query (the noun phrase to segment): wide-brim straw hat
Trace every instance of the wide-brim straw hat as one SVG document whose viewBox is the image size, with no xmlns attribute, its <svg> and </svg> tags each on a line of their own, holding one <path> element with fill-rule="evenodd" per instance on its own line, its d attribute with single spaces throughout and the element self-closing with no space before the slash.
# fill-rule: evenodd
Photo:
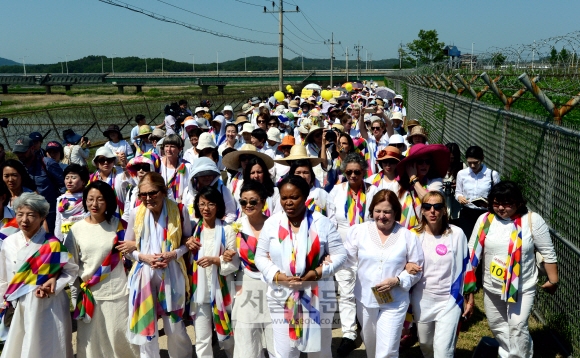
<svg viewBox="0 0 580 358">
<path fill-rule="evenodd" d="M 424 127 L 423 127 L 419 125 L 415 125 L 417 126 L 413 126 L 411 131 L 408 135 L 406 139 L 409 144 L 413 144 L 413 140 L 412 137 L 417 136 L 423 137 L 426 142 L 428 138 L 425 130 Z"/>
<path fill-rule="evenodd" d="M 269 155 L 262 153 L 258 152 L 256 146 L 249 144 L 245 144 L 237 151 L 231 152 L 222 157 L 222 164 L 227 168 L 233 170 L 237 170 L 241 167 L 240 164 L 239 157 L 244 154 L 249 155 L 253 155 L 262 159 L 265 163 L 268 169 L 271 169 L 274 165 L 274 161 Z"/>
<path fill-rule="evenodd" d="M 317 158 L 308 156 L 307 152 L 306 147 L 300 144 L 292 146 L 289 156 L 284 158 L 274 160 L 276 163 L 287 166 L 290 166 L 292 161 L 299 160 L 306 160 L 310 161 L 310 162 L 313 167 L 323 162 L 323 158 Z"/>
<path fill-rule="evenodd" d="M 380 161 L 390 159 L 395 159 L 400 162 L 401 160 L 401 151 L 396 147 L 391 146 L 387 146 L 387 147 L 377 153 L 377 162 Z"/>
<path fill-rule="evenodd" d="M 305 143 L 309 143 L 310 139 L 313 137 L 313 133 L 320 131 L 322 132 L 324 129 L 323 127 L 312 125 L 310 128 L 308 133 L 305 138 Z"/>
<path fill-rule="evenodd" d="M 411 119 L 407 121 L 407 131 L 409 131 L 410 132 L 414 126 L 418 126 L 421 124 L 415 119 Z"/>
<path fill-rule="evenodd" d="M 414 160 L 424 156 L 429 156 L 432 161 L 431 166 L 435 166 L 436 171 L 439 177 L 443 178 L 446 174 L 449 166 L 450 158 L 450 153 L 446 146 L 441 144 L 425 144 L 419 143 L 412 146 L 407 157 L 402 160 L 397 166 L 397 172 L 400 176 L 405 175 L 406 177 L 406 165 L 413 162 Z"/>
<path fill-rule="evenodd" d="M 249 122 L 249 120 L 245 114 L 241 113 L 236 117 L 236 119 L 234 123 L 237 125 L 238 125 Z"/>
<path fill-rule="evenodd" d="M 403 117 L 402 112 L 393 112 L 391 115 L 391 120 L 403 120 Z"/>
</svg>

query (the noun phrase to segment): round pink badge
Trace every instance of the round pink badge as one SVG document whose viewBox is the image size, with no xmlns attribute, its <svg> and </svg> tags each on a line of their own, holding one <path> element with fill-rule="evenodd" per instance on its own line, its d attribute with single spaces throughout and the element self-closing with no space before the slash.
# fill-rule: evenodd
<svg viewBox="0 0 580 358">
<path fill-rule="evenodd" d="M 447 252 L 447 247 L 445 245 L 441 244 L 440 244 L 436 246 L 436 251 L 438 255 L 442 256 L 446 254 Z"/>
</svg>

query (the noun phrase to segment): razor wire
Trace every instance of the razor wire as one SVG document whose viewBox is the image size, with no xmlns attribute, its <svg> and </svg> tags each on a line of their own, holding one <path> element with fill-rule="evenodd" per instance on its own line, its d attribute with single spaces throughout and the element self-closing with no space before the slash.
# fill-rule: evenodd
<svg viewBox="0 0 580 358">
<path fill-rule="evenodd" d="M 432 143 L 457 143 L 463 152 L 471 145 L 481 146 L 486 154 L 485 163 L 506 178 L 518 182 L 522 188 L 530 209 L 542 216 L 549 226 L 558 259 L 560 287 L 557 293 L 551 296 L 539 289 L 536 298 L 535 308 L 542 320 L 559 334 L 572 348 L 574 357 L 580 355 L 580 301 L 575 288 L 580 277 L 580 178 L 578 174 L 580 166 L 580 132 L 550 123 L 550 118 L 535 115 L 515 113 L 451 93 L 407 83 L 399 79 L 391 79 L 392 88 L 399 93 L 406 93 L 407 118 L 416 118 L 425 128 Z"/>
</svg>

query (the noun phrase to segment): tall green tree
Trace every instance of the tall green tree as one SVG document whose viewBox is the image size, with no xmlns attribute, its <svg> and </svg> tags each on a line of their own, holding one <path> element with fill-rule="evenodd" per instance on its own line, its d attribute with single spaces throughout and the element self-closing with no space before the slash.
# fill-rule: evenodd
<svg viewBox="0 0 580 358">
<path fill-rule="evenodd" d="M 506 58 L 507 57 L 500 52 L 497 52 L 492 54 L 492 63 L 494 67 L 494 68 L 498 68 L 502 66 L 505 62 Z"/>
<path fill-rule="evenodd" d="M 408 54 L 408 60 L 412 62 L 418 61 L 423 64 L 437 62 L 443 60 L 445 56 L 444 57 L 443 49 L 445 44 L 443 42 L 439 42 L 437 30 L 425 30 L 421 29 L 418 34 L 418 38 L 407 44 Z"/>
</svg>

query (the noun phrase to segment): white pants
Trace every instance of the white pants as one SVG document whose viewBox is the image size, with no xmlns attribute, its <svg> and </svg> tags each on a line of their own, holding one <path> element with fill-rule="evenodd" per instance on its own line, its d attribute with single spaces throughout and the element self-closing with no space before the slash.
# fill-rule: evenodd
<svg viewBox="0 0 580 358">
<path fill-rule="evenodd" d="M 162 315 L 164 332 L 167 336 L 167 343 L 169 356 L 172 358 L 190 358 L 193 352 L 191 340 L 187 333 L 183 322 L 180 322 L 172 324 L 168 316 Z M 158 339 L 158 335 L 155 335 L 152 340 L 140 346 L 140 358 L 160 358 L 160 351 Z M 158 333 L 158 326 L 156 330 Z M 157 321 L 154 323 L 157 325 Z"/>
<path fill-rule="evenodd" d="M 195 346 L 196 354 L 198 358 L 213 358 L 214 356 L 212 346 L 212 335 L 214 327 L 213 317 L 210 303 L 205 303 L 196 305 L 194 325 L 196 341 Z M 219 342 L 220 347 L 223 348 L 228 358 L 233 358 L 234 340 L 233 336 L 222 342 Z"/>
<path fill-rule="evenodd" d="M 439 315 L 436 321 L 426 322 L 417 322 L 417 331 L 421 350 L 424 358 L 443 358 L 441 357 L 453 358 L 457 339 L 457 327 L 462 312 L 459 309 L 448 312 L 444 315 Z"/>
<path fill-rule="evenodd" d="M 528 326 L 528 319 L 533 305 L 535 294 L 535 289 L 528 292 L 520 293 L 516 303 L 507 303 L 501 299 L 501 295 L 497 295 L 484 290 L 484 307 L 490 328 L 495 338 L 500 343 L 499 354 L 501 358 L 521 358 L 533 356 L 533 342 L 529 333 Z"/>
<path fill-rule="evenodd" d="M 268 302 L 271 310 L 274 345 L 277 354 L 271 358 L 299 358 L 301 352 L 297 348 L 292 346 L 289 335 L 289 330 L 288 323 L 284 323 L 283 318 L 283 308 L 275 302 L 269 300 Z M 332 358 L 331 344 L 332 340 L 332 327 L 327 323 L 332 322 L 336 308 L 336 302 L 323 302 L 318 306 L 321 313 L 321 322 L 322 322 L 320 338 L 321 340 L 321 351 L 308 353 L 308 358 Z"/>
<path fill-rule="evenodd" d="M 358 319 L 362 326 L 361 335 L 364 342 L 368 358 L 375 358 L 399 357 L 399 347 L 402 329 L 409 303 L 409 300 L 401 302 L 394 302 L 387 304 L 382 308 L 377 307 L 373 308 L 367 307 L 357 301 L 357 313 Z"/>
<path fill-rule="evenodd" d="M 339 313 L 343 335 L 344 338 L 355 340 L 357 336 L 356 312 L 356 302 L 354 294 L 356 275 L 352 268 L 344 268 L 339 270 L 335 274 L 335 278 L 338 285 L 338 291 L 340 296 L 338 300 Z"/>
<path fill-rule="evenodd" d="M 249 324 L 249 323 L 236 322 L 235 329 L 235 337 L 236 343 L 234 349 L 234 358 L 264 357 L 263 348 L 267 349 L 270 357 L 275 357 L 275 350 L 273 342 L 273 332 L 271 323 L 264 324 L 262 323 Z"/>
</svg>

